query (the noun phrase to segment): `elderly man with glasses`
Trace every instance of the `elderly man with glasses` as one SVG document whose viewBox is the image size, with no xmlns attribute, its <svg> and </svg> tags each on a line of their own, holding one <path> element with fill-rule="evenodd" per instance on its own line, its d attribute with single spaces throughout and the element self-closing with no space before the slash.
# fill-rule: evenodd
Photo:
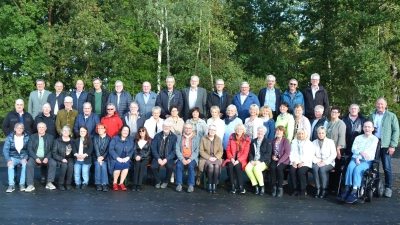
<svg viewBox="0 0 400 225">
<path fill-rule="evenodd" d="M 297 89 L 298 85 L 298 81 L 295 79 L 291 79 L 289 82 L 289 87 L 282 95 L 281 102 L 287 102 L 289 105 L 290 112 L 294 115 L 294 106 L 297 104 L 299 104 L 303 106 L 304 108 L 305 104 L 304 101 L 304 97 L 302 93 L 298 90 Z M 304 112 L 303 110 L 303 114 L 304 116 Z"/>
<path fill-rule="evenodd" d="M 114 104 L 112 103 L 108 103 L 107 106 L 107 115 L 102 118 L 100 122 L 106 126 L 108 128 L 107 129 L 106 133 L 112 138 L 117 135 L 119 131 L 123 125 L 123 123 L 120 117 L 119 116 L 118 112 L 116 112 L 116 108 Z"/>
</svg>

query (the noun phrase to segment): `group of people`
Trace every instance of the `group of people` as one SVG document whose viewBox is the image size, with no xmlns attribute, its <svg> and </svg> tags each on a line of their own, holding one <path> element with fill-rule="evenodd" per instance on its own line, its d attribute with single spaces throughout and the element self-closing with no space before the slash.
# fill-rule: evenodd
<svg viewBox="0 0 400 225">
<path fill-rule="evenodd" d="M 321 77 L 317 74 L 311 74 L 311 85 L 301 92 L 297 89 L 298 83 L 296 79 L 291 79 L 287 90 L 282 93 L 275 87 L 276 79 L 273 75 L 267 76 L 267 87 L 260 90 L 258 96 L 252 93 L 247 82 L 241 84 L 239 93 L 232 97 L 224 89 L 224 80 L 216 79 L 216 90 L 209 93 L 199 86 L 199 77 L 191 76 L 190 86 L 181 91 L 175 89 L 175 79 L 171 76 L 166 77 L 166 88 L 157 94 L 151 91 L 151 83 L 143 82 L 143 91 L 133 98 L 124 90 L 122 81 L 115 82 L 115 92 L 109 94 L 102 86 L 102 81 L 98 78 L 93 79 L 93 89 L 87 93 L 81 80 L 76 81 L 76 89 L 69 94 L 64 93 L 61 81 L 55 84 L 55 94 L 45 90 L 44 80 L 36 80 L 37 90 L 30 93 L 28 111 L 24 111 L 24 100 L 18 99 L 15 103 L 15 110 L 9 113 L 3 121 L 2 130 L 7 136 L 3 151 L 8 168 L 9 192 L 14 191 L 14 166 L 21 164 L 20 190 L 29 192 L 35 189 L 33 182 L 34 169 L 41 164 L 42 180 L 48 189 L 57 189 L 53 184 L 56 168 L 61 167 L 58 185 L 59 190 L 71 189 L 72 175 L 77 188 L 87 189 L 91 166 L 93 163 L 96 190 L 107 191 L 108 175 L 112 175 L 114 190 L 127 190 L 123 182 L 132 168 L 133 191 L 140 191 L 144 173 L 147 169 L 148 177 L 154 176 L 155 188 L 166 188 L 171 180 L 175 164 L 176 191 L 182 192 L 182 175 L 186 167 L 188 174 L 188 193 L 193 192 L 195 184 L 200 184 L 200 174 L 207 176 L 207 191 L 215 194 L 221 167 L 227 167 L 228 181 L 231 186 L 230 193 L 246 193 L 243 183 L 243 171 L 247 174 L 256 194 L 265 195 L 263 170 L 269 170 L 273 196 L 282 197 L 285 173 L 288 169 L 294 188 L 292 196 L 306 195 L 307 173 L 312 169 L 316 187 L 315 198 L 325 198 L 328 186 L 335 188 L 339 182 L 338 173 L 329 176 L 330 170 L 341 167 L 341 155 L 353 155 L 346 176 L 346 191 L 339 196 L 347 202 L 354 202 L 355 190 L 360 187 L 360 171 L 365 170 L 373 158 L 379 140 L 385 177 L 385 196 L 391 197 L 392 180 L 390 160 L 398 141 L 399 127 L 397 117 L 387 109 L 387 101 L 380 97 L 376 103 L 376 109 L 367 120 L 360 112 L 359 106 L 353 103 L 349 108 L 349 113 L 341 117 L 341 108 L 336 106 L 330 107 L 327 92 L 319 83 Z M 162 181 L 159 175 L 159 167 L 166 167 L 166 175 Z"/>
</svg>

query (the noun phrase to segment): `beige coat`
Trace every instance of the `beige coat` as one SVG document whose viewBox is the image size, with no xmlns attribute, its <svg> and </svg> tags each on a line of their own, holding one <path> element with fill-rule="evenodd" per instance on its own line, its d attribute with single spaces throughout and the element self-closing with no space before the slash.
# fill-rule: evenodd
<svg viewBox="0 0 400 225">
<path fill-rule="evenodd" d="M 200 156 L 199 169 L 202 173 L 203 172 L 205 163 L 211 156 L 210 155 L 210 150 L 211 140 L 207 137 L 209 136 L 206 136 L 202 138 L 200 144 Z M 220 138 L 216 135 L 215 134 L 214 141 L 214 156 L 222 162 L 223 151 L 222 142 Z"/>
</svg>

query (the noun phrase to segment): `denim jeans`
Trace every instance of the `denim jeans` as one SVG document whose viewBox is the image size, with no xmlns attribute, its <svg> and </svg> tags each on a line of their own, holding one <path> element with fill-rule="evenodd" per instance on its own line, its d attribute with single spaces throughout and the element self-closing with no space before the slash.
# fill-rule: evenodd
<svg viewBox="0 0 400 225">
<path fill-rule="evenodd" d="M 388 149 L 389 148 L 381 148 L 380 153 L 381 157 L 382 167 L 384 171 L 385 179 L 385 187 L 391 189 L 392 187 L 392 177 L 391 164 L 391 160 L 392 156 L 391 156 L 387 153 Z"/>
<path fill-rule="evenodd" d="M 14 169 L 17 164 L 21 164 L 22 169 L 21 170 L 20 182 L 18 183 L 21 185 L 25 184 L 26 168 L 26 163 L 27 162 L 23 163 L 22 162 L 23 159 L 21 159 L 10 157 L 12 158 L 10 158 L 14 165 L 8 166 L 8 182 L 10 186 L 14 186 L 15 185 L 14 178 L 14 173 L 15 173 Z"/>
<path fill-rule="evenodd" d="M 372 163 L 372 161 L 359 161 L 361 162 L 358 166 L 356 163 L 356 159 L 354 158 L 352 158 L 347 168 L 346 175 L 346 179 L 345 184 L 349 186 L 356 186 L 360 188 L 362 179 L 365 171 L 371 167 Z"/>
<path fill-rule="evenodd" d="M 196 162 L 197 161 L 193 160 L 187 165 L 188 169 L 188 185 L 190 186 L 194 186 L 195 182 L 195 170 Z M 176 184 L 178 185 L 182 185 L 182 177 L 183 171 L 185 166 L 183 164 L 179 159 L 176 163 Z"/>
<path fill-rule="evenodd" d="M 89 181 L 89 172 L 91 165 L 92 164 L 84 164 L 84 161 L 76 161 L 76 162 L 74 165 L 74 173 L 75 183 L 76 185 L 85 184 L 87 185 Z M 81 178 L 81 174 L 82 174 L 83 182 L 82 182 Z"/>
<path fill-rule="evenodd" d="M 103 161 L 102 166 L 97 160 L 94 162 L 95 168 L 95 184 L 97 185 L 108 184 L 108 179 L 107 166 L 107 162 Z"/>
</svg>

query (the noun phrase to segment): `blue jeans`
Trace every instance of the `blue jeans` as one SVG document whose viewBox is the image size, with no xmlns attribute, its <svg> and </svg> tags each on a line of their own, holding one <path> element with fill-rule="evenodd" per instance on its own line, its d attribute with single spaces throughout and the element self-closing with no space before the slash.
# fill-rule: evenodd
<svg viewBox="0 0 400 225">
<path fill-rule="evenodd" d="M 349 186 L 356 186 L 359 188 L 360 188 L 363 175 L 365 171 L 371 167 L 372 163 L 372 161 L 359 161 L 361 162 L 358 166 L 356 163 L 356 159 L 354 158 L 352 158 L 347 168 L 346 175 L 346 179 L 345 184 Z"/>
<path fill-rule="evenodd" d="M 382 167 L 384 171 L 385 179 L 385 187 L 388 188 L 392 189 L 392 178 L 391 163 L 391 159 L 392 157 L 387 153 L 388 149 L 389 148 L 381 148 L 380 153 L 381 157 Z"/>
<path fill-rule="evenodd" d="M 74 165 L 74 175 L 75 183 L 76 185 L 85 184 L 87 185 L 89 181 L 89 172 L 91 165 L 92 164 L 84 164 L 84 161 L 76 161 L 76 162 Z M 82 174 L 83 182 L 82 182 L 81 178 L 81 174 Z"/>
<path fill-rule="evenodd" d="M 187 165 L 188 169 L 188 185 L 190 186 L 194 186 L 195 182 L 195 172 L 194 170 L 196 165 L 196 161 L 194 160 L 193 160 Z M 176 163 L 176 171 L 177 169 L 176 176 L 176 184 L 178 185 L 182 185 L 182 174 L 185 166 L 183 164 L 179 159 Z"/>
<path fill-rule="evenodd" d="M 108 179 L 107 166 L 107 162 L 104 162 L 104 160 L 101 166 L 97 159 L 94 163 L 95 167 L 95 183 L 96 185 L 103 184 L 108 184 Z"/>
<path fill-rule="evenodd" d="M 22 162 L 23 159 L 21 159 L 10 157 L 12 158 L 10 158 L 14 165 L 8 166 L 8 182 L 10 186 L 14 186 L 15 185 L 14 178 L 14 169 L 17 164 L 21 164 L 22 169 L 21 170 L 20 182 L 18 183 L 21 185 L 25 184 L 26 168 L 26 163 L 27 162 L 23 163 Z"/>
</svg>

